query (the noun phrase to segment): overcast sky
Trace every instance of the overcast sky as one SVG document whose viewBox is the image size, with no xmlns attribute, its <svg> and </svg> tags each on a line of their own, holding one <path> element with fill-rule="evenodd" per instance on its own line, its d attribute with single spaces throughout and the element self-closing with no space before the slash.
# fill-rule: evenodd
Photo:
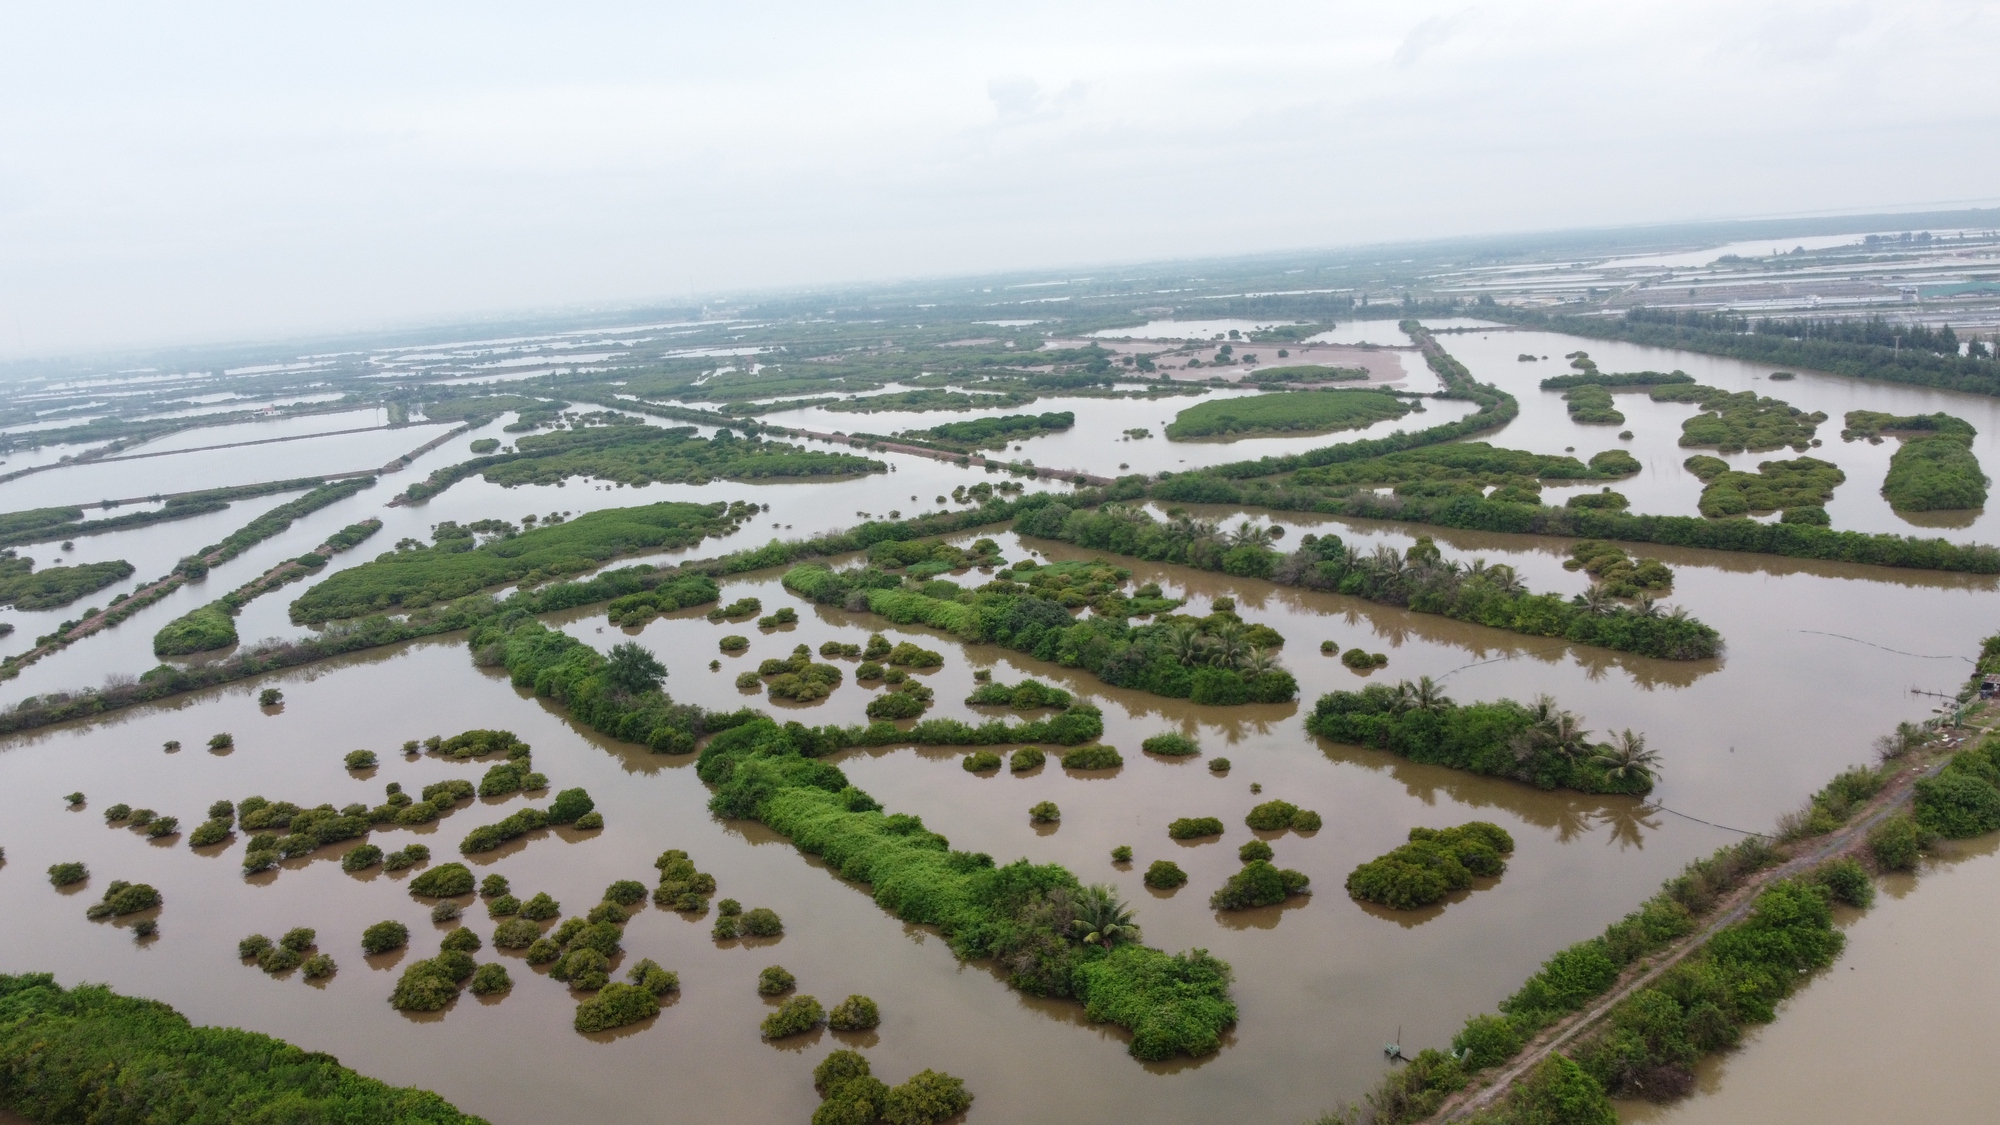
<svg viewBox="0 0 2000 1125">
<path fill-rule="evenodd" d="M 671 299 L 758 287 L 1305 248 L 1457 234 L 1989 202 L 2000 193 L 2000 4 L 1973 2 L 1276 3 L 554 4 L 202 4 L 12 4 L 0 17 L 0 355 L 82 353 L 137 344 L 240 339 L 555 306 Z"/>
</svg>

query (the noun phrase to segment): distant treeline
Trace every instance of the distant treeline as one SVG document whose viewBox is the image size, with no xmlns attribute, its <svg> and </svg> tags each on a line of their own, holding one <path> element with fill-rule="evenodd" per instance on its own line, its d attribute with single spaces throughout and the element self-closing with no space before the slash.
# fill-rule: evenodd
<svg viewBox="0 0 2000 1125">
<path fill-rule="evenodd" d="M 1798 321 L 1752 321 L 1732 315 L 1632 308 L 1621 319 L 1555 314 L 1496 305 L 1479 309 L 1481 316 L 1566 334 L 1686 350 L 1786 368 L 1803 368 L 1854 377 L 2000 396 L 2000 363 L 1985 355 L 1957 355 L 1955 339 L 1947 355 L 1931 348 L 1942 346 L 1947 330 L 1928 334 L 1929 347 L 1910 343 L 1928 329 L 1883 322 L 1893 335 L 1906 336 L 1900 347 L 1888 339 L 1873 343 L 1878 330 L 1866 321 L 1815 322 L 1809 335 Z"/>
</svg>

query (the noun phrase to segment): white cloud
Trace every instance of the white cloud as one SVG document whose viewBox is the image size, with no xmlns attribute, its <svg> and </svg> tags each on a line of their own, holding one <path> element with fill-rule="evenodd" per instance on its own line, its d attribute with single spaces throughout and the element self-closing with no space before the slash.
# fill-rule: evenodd
<svg viewBox="0 0 2000 1125">
<path fill-rule="evenodd" d="M 1975 141 L 1994 125 L 1989 59 L 2000 9 L 1968 0 L 1811 4 L 1702 0 L 1517 4 L 1304 2 L 825 6 L 776 1 L 723 7 L 349 4 L 327 10 L 245 5 L 14 6 L 0 13 L 0 353 L 365 325 L 507 308 L 675 296 L 703 290 L 1275 249 L 1466 233 L 1922 203 L 1992 195 L 2000 156 Z"/>
</svg>

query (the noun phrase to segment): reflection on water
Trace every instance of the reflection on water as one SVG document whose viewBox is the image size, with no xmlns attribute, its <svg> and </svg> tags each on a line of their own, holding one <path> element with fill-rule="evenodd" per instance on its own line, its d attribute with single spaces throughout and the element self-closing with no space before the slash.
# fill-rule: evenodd
<svg viewBox="0 0 2000 1125">
<path fill-rule="evenodd" d="M 1621 1121 L 1651 1125 L 1703 1125 L 1752 1121 L 1774 1125 L 1813 1125 L 1836 1121 L 1989 1121 L 2000 1098 L 2000 1072 L 1992 1066 L 1989 1027 L 2000 998 L 2000 977 L 1990 971 L 1992 933 L 2000 918 L 2000 837 L 1990 836 L 1946 847 L 1919 874 L 1886 877 L 1875 907 L 1866 912 L 1841 911 L 1847 944 L 1841 958 L 1780 1007 L 1778 1021 L 1751 1031 L 1738 1050 L 1707 1058 L 1697 1068 L 1696 1094 L 1680 1103 L 1664 1107 L 1636 1101 L 1619 1105 Z"/>
<path fill-rule="evenodd" d="M 964 772 L 958 748 L 868 747 L 836 759 L 853 782 L 973 851 L 1064 864 L 1087 882 L 1109 882 L 1138 907 L 1147 940 L 1166 949 L 1205 948 L 1234 965 L 1243 1020 L 1217 1056 L 1141 1067 L 1127 1057 L 1122 1032 L 1086 1022 L 1078 1005 L 1014 994 L 994 966 L 960 964 L 934 933 L 897 921 L 852 884 L 759 824 L 713 820 L 692 762 L 597 736 L 468 658 L 460 636 L 435 637 L 0 742 L 0 800 L 15 877 L 0 880 L 0 961 L 165 999 L 201 1022 L 237 1024 L 283 1036 L 389 1081 L 424 1085 L 491 1119 L 651 1121 L 665 1104 L 692 1118 L 805 1119 L 815 1105 L 809 1066 L 838 1045 L 862 1041 L 885 1081 L 931 1066 L 965 1077 L 992 1121 L 1110 1113 L 1149 1119 L 1301 1120 L 1368 1089 L 1383 1068 L 1378 1045 L 1401 1028 L 1409 1045 L 1442 1045 L 1467 1014 L 1491 1008 L 1555 949 L 1601 931 L 1687 861 L 1736 837 L 1629 799 L 1536 790 L 1309 737 L 1300 719 L 1320 694 L 1371 683 L 1320 652 L 1321 641 L 1390 655 L 1372 683 L 1432 675 L 1459 701 L 1553 694 L 1598 734 L 1642 730 L 1665 757 L 1658 804 L 1723 824 L 1762 826 L 1867 750 L 1872 736 L 1927 709 L 1909 688 L 1953 689 L 1986 631 L 1992 578 L 1649 547 L 1678 571 L 1670 598 L 1724 633 L 1726 657 L 1698 664 L 1649 660 L 1261 582 L 1119 559 L 1199 613 L 1227 595 L 1247 620 L 1279 630 L 1299 701 L 1219 710 L 1110 687 L 1085 672 L 795 599 L 770 571 L 730 579 L 724 594 L 798 609 L 799 624 L 774 633 L 708 623 L 696 609 L 623 630 L 582 609 L 549 620 L 600 649 L 630 637 L 660 656 L 676 698 L 724 710 L 744 705 L 733 676 L 748 662 L 878 630 L 944 651 L 933 715 L 975 719 L 991 713 L 962 705 L 979 669 L 1006 683 L 1034 675 L 1099 705 L 1126 765 L 1115 771 Z M 341 873 L 335 847 L 244 879 L 241 838 L 201 851 L 103 827 L 97 810 L 123 800 L 192 820 L 212 801 L 258 793 L 302 803 L 376 801 L 390 780 L 412 789 L 484 767 L 388 754 L 377 769 L 349 775 L 342 754 L 475 727 L 515 729 L 556 787 L 586 786 L 608 818 L 604 831 L 540 830 L 474 860 L 509 877 L 520 898 L 545 890 L 579 913 L 614 879 L 645 879 L 662 849 L 686 848 L 728 897 L 779 911 L 787 929 L 780 943 L 711 940 L 708 919 L 642 909 L 628 926 L 625 961 L 651 956 L 683 977 L 680 999 L 647 1025 L 588 1039 L 570 1031 L 575 996 L 509 951 L 514 991 L 421 1018 L 396 1016 L 382 1001 L 408 959 L 432 955 L 444 930 L 405 891 L 412 871 Z M 472 479 L 421 506 L 383 506 L 406 483 L 466 455 L 467 434 L 377 488 L 321 512 L 107 636 L 81 643 L 5 687 L 7 700 L 148 667 L 157 626 L 368 514 L 385 518 L 379 538 L 328 567 L 351 566 L 436 523 L 676 500 L 755 499 L 772 507 L 756 528 L 691 552 L 699 557 L 855 524 L 856 512 L 935 507 L 932 497 L 989 476 L 934 461 L 895 457 L 896 473 L 843 483 L 503 489 Z M 1519 844 L 1504 878 L 1429 912 L 1381 914 L 1345 896 L 1345 874 L 1425 825 L 1500 822 Z M 1369 548 L 1431 534 L 1448 555 L 1513 564 L 1536 590 L 1581 591 L 1560 541 L 1280 513 L 1276 522 Z M 1217 914 L 1207 897 L 1236 871 L 1247 809 L 1274 796 L 1320 811 L 1322 831 L 1274 838 L 1278 863 L 1308 873 L 1317 893 L 1258 911 Z M 883 1027 L 855 1041 L 830 1034 L 765 1046 L 755 972 L 779 959 L 823 1002 L 859 991 L 882 1004 Z M 98 892 L 54 891 L 32 873 L 80 858 L 98 889 L 114 878 L 150 881 L 167 896 L 154 942 L 82 918 Z M 152 575 L 262 511 L 259 500 L 213 516 L 88 542 Z M 237 962 L 236 940 L 311 924 L 343 970 L 312 991 Z M 475 802 L 430 825 L 380 832 L 385 848 L 421 840 L 443 861 L 467 831 L 518 807 Z M 850 681 L 823 701 L 783 712 L 804 722 L 858 724 L 872 692 Z M 285 619 L 294 589 L 251 603 L 237 623 L 244 638 L 304 633 Z M 412 926 L 410 949 L 364 958 L 358 932 L 387 917 Z M 1007 557 L 1077 558 L 1091 552 L 987 529 Z M 1185 848 L 1165 835 L 1173 818 L 1219 816 L 1222 840 Z M 1172 760 L 1139 752 L 1141 740 L 1169 729 L 1197 739 L 1201 755 Z M 1191 881 L 1172 893 L 1145 889 L 1141 873 L 1162 857 L 1182 864 Z M 1542 450 L 1578 442 L 1558 400 L 1547 441 L 1499 440 Z M 707 668 L 726 632 L 754 633 L 750 650 Z M 1076 400 L 1097 430 L 1135 405 Z M 1037 829 L 1026 810 L 1044 799 L 1062 807 L 1061 824 Z M 1863 929 L 1927 898 L 1916 893 L 1855 923 Z M 218 730 L 236 734 L 230 753 L 192 753 Z M 1982 868 L 1978 862 L 1924 876 L 1926 890 Z M 1096 464 L 1145 442 L 1077 448 Z M 285 689 L 283 708 L 256 707 L 262 686 Z M 56 798 L 77 788 L 91 799 L 81 814 Z M 1803 376 L 1782 395 L 1803 405 L 1813 379 Z M 1587 343 L 1607 371 L 1635 366 Z M 1944 993 L 1916 981 L 1908 1007 Z M 1518 333 L 1491 340 L 1512 364 Z M 46 629 L 20 614 L 18 641 Z"/>
</svg>

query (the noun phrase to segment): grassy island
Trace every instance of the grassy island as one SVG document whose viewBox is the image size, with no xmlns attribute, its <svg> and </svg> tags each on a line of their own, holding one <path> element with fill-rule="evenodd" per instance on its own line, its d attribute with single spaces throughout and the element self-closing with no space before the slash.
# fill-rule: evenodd
<svg viewBox="0 0 2000 1125">
<path fill-rule="evenodd" d="M 1892 458 L 1881 492 L 1896 512 L 1975 509 L 1984 506 L 1989 482 L 1971 448 L 1976 429 L 1963 420 L 1944 413 L 1899 417 L 1871 411 L 1853 411 L 1846 414 L 1843 438 L 1865 437 L 1876 442 L 1884 432 L 1902 439 Z"/>
<path fill-rule="evenodd" d="M 331 575 L 291 604 L 292 620 L 309 625 L 396 609 L 416 609 L 510 582 L 532 583 L 596 568 L 603 561 L 649 549 L 691 547 L 706 537 L 728 535 L 750 517 L 752 508 L 744 503 L 703 505 L 669 502 L 640 507 L 604 510 L 477 545 L 470 529 L 462 535 L 441 535 L 432 547 L 387 552 L 368 562 Z"/>
<path fill-rule="evenodd" d="M 1009 984 L 1031 995 L 1073 998 L 1083 1003 L 1089 1019 L 1117 1024 L 1133 1031 L 1130 1053 L 1147 1061 L 1216 1051 L 1221 1031 L 1237 1019 L 1228 996 L 1229 967 L 1200 949 L 1173 956 L 1131 940 L 1083 941 L 1084 932 L 1133 936 L 1128 910 L 1107 888 L 1086 888 L 1064 867 L 1018 861 L 1002 866 L 984 854 L 958 851 L 915 816 L 888 813 L 819 755 L 825 751 L 809 729 L 760 717 L 719 734 L 702 752 L 697 769 L 702 780 L 716 788 L 710 809 L 722 817 L 756 819 L 825 861 L 844 878 L 872 886 L 876 902 L 908 922 L 936 926 L 961 959 L 994 958 L 1012 967 Z"/>
<path fill-rule="evenodd" d="M 1333 692 L 1322 696 L 1304 722 L 1309 732 L 1334 741 L 1380 749 L 1416 761 L 1522 781 L 1543 789 L 1567 788 L 1597 794 L 1643 794 L 1651 789 L 1658 756 L 1645 748 L 1643 737 L 1626 732 L 1613 744 L 1592 743 L 1578 716 L 1560 709 L 1547 695 L 1526 706 L 1504 699 L 1492 703 L 1454 704 L 1427 676 L 1416 683 L 1405 681 L 1393 687 L 1374 683 L 1357 692 Z"/>
<path fill-rule="evenodd" d="M 62 989 L 48 973 L 0 977 L 0 1107 L 39 1122 L 96 1121 L 209 1121 L 393 1122 L 399 1125 L 485 1125 L 428 1091 L 388 1085 L 348 1070 L 327 1054 L 306 1051 L 265 1035 L 230 1028 L 198 1027 L 163 1003 L 121 996 L 99 985 Z"/>
<path fill-rule="evenodd" d="M 1388 392 L 1356 389 L 1295 391 L 1230 398 L 1199 403 L 1181 411 L 1165 430 L 1170 441 L 1293 433 L 1319 433 L 1367 427 L 1377 422 L 1403 417 L 1414 409 L 1411 403 Z"/>
</svg>

